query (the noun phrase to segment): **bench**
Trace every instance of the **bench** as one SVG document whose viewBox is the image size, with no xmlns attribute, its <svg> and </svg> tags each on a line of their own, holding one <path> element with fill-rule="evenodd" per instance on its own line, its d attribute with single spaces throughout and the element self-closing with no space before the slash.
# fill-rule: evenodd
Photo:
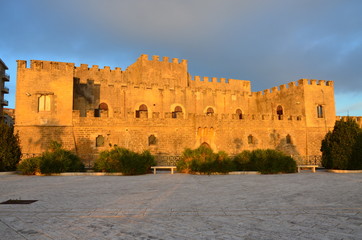
<svg viewBox="0 0 362 240">
<path fill-rule="evenodd" d="M 313 173 L 317 172 L 316 171 L 315 169 L 317 169 L 315 168 L 319 166 L 317 165 L 299 165 L 297 166 L 298 172 L 299 174 L 302 168 L 310 168 Z"/>
<path fill-rule="evenodd" d="M 154 166 L 150 168 L 153 169 L 154 173 L 155 174 L 156 174 L 156 170 L 159 169 L 169 169 L 171 170 L 171 174 L 174 174 L 174 170 L 176 169 L 176 166 Z"/>
</svg>

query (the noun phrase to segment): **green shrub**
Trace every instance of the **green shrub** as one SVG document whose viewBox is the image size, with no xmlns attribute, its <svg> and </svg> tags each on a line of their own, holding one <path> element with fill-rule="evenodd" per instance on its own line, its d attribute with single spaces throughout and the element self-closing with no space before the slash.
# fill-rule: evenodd
<svg viewBox="0 0 362 240">
<path fill-rule="evenodd" d="M 137 153 L 124 148 L 114 147 L 112 150 L 106 151 L 101 152 L 99 158 L 95 161 L 94 168 L 95 171 L 108 172 L 121 172 L 126 175 L 135 175 L 148 173 L 150 171 L 150 167 L 155 165 L 155 161 L 153 156 L 151 155 L 149 151 L 145 151 L 140 154 Z"/>
<path fill-rule="evenodd" d="M 347 121 L 336 121 L 334 128 L 332 132 L 328 132 L 322 142 L 321 150 L 322 152 L 322 165 L 326 168 L 331 169 L 362 169 L 361 144 L 361 140 L 359 140 L 359 135 L 361 134 L 361 130 L 358 125 L 355 121 L 349 118 Z"/>
<path fill-rule="evenodd" d="M 225 173 L 235 170 L 234 164 L 225 152 L 221 152 L 215 153 L 208 147 L 201 146 L 198 148 L 193 150 L 189 149 L 185 149 L 180 160 L 177 164 L 177 170 L 180 172 L 192 173 L 196 173 L 196 172 L 209 174 L 214 172 Z"/>
<path fill-rule="evenodd" d="M 239 171 L 248 171 L 252 170 L 253 166 L 252 168 L 250 160 L 251 156 L 251 151 L 247 150 L 244 150 L 244 151 L 236 155 L 233 160 L 235 165 L 236 170 Z"/>
<path fill-rule="evenodd" d="M 42 174 L 49 174 L 54 173 L 69 172 L 84 171 L 84 165 L 79 157 L 74 154 L 70 151 L 62 149 L 60 143 L 53 142 L 50 147 L 50 151 L 44 152 L 41 156 L 34 158 L 26 159 L 21 162 L 18 167 L 18 170 L 25 174 L 34 174 L 38 172 Z"/>
<path fill-rule="evenodd" d="M 362 168 L 362 130 L 358 135 L 356 139 L 356 141 L 352 151 L 352 155 L 350 160 L 349 163 L 349 169 L 357 170 L 361 170 Z"/>
<path fill-rule="evenodd" d="M 21 150 L 20 148 L 18 134 L 14 134 L 14 130 L 13 127 L 10 127 L 4 123 L 0 122 L 0 171 L 12 171 L 16 170 L 16 165 L 17 165 L 21 158 Z"/>
<path fill-rule="evenodd" d="M 293 173 L 297 171 L 297 166 L 295 160 L 289 156 L 288 156 L 283 153 L 276 150 L 268 149 L 258 149 L 250 152 L 246 150 L 239 154 L 234 157 L 235 166 L 238 171 L 258 171 L 264 174 L 287 173 Z"/>
<path fill-rule="evenodd" d="M 39 170 L 39 165 L 40 157 L 33 157 L 31 158 L 25 159 L 20 162 L 17 168 L 17 170 L 22 172 L 22 174 L 27 175 L 33 175 L 40 171 Z"/>
<path fill-rule="evenodd" d="M 269 149 L 263 150 L 260 149 L 252 151 L 250 162 L 251 160 L 251 167 L 255 168 L 255 169 L 263 174 L 287 173 L 293 173 L 297 171 L 297 165 L 295 161 L 292 157 L 288 156 L 281 152 L 275 150 Z"/>
</svg>

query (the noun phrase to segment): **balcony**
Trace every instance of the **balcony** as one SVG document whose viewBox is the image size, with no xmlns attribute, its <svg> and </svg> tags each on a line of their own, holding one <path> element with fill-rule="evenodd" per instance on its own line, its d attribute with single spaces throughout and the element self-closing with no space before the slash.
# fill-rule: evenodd
<svg viewBox="0 0 362 240">
<path fill-rule="evenodd" d="M 4 94 L 5 93 L 8 94 L 9 92 L 9 88 L 5 87 L 1 90 Z"/>
<path fill-rule="evenodd" d="M 4 73 L 2 75 L 2 79 L 5 81 L 10 81 L 10 76 L 8 74 Z"/>
<path fill-rule="evenodd" d="M 4 106 L 8 106 L 8 101 L 6 100 L 1 100 L 1 105 Z"/>
</svg>

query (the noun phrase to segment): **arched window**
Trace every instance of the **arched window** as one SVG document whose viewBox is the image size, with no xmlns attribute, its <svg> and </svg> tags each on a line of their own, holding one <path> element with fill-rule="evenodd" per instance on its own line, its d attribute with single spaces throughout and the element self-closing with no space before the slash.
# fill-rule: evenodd
<svg viewBox="0 0 362 240">
<path fill-rule="evenodd" d="M 209 144 L 205 142 L 203 142 L 200 146 L 200 147 L 211 148 Z"/>
<path fill-rule="evenodd" d="M 50 111 L 50 96 L 48 95 L 41 95 L 38 99 L 38 110 L 39 112 L 44 111 Z"/>
<path fill-rule="evenodd" d="M 214 112 L 213 108 L 209 107 L 206 112 L 206 115 L 209 116 L 213 116 Z"/>
<path fill-rule="evenodd" d="M 182 108 L 180 106 L 176 106 L 174 110 L 174 112 L 172 112 L 172 118 L 180 118 L 182 115 Z"/>
<path fill-rule="evenodd" d="M 104 145 L 104 137 L 102 135 L 98 135 L 96 138 L 96 147 L 103 147 Z"/>
<path fill-rule="evenodd" d="M 148 109 L 146 105 L 145 104 L 141 104 L 143 105 L 140 105 L 139 110 L 136 110 L 136 118 L 148 118 Z"/>
<path fill-rule="evenodd" d="M 108 111 L 108 105 L 106 103 L 102 103 L 99 105 L 99 109 L 104 111 Z"/>
<path fill-rule="evenodd" d="M 251 135 L 249 135 L 248 138 L 248 144 L 253 144 L 254 142 L 254 137 Z"/>
<path fill-rule="evenodd" d="M 149 146 L 154 145 L 158 144 L 157 143 L 157 139 L 154 135 L 150 135 L 148 138 L 148 144 Z"/>
<path fill-rule="evenodd" d="M 283 109 L 281 105 L 280 104 L 277 108 L 277 112 L 278 120 L 282 120 L 283 118 Z"/>
<path fill-rule="evenodd" d="M 291 144 L 292 143 L 291 136 L 288 134 L 286 137 L 286 142 L 287 144 Z"/>
<path fill-rule="evenodd" d="M 96 108 L 94 111 L 94 117 L 100 117 L 102 112 L 103 113 L 107 116 L 108 116 L 108 106 L 107 104 L 103 102 L 103 103 L 100 104 L 97 110 Z"/>
<path fill-rule="evenodd" d="M 242 111 L 239 109 L 236 110 L 237 119 L 243 119 Z"/>
<path fill-rule="evenodd" d="M 320 118 L 324 118 L 324 114 L 323 107 L 322 105 L 318 105 L 317 108 L 317 117 Z"/>
</svg>

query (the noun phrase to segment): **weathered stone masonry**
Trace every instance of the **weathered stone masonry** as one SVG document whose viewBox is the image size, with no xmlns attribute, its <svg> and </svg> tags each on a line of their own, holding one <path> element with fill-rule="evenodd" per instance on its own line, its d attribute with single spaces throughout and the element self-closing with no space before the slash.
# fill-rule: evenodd
<svg viewBox="0 0 362 240">
<path fill-rule="evenodd" d="M 86 161 L 91 162 L 99 152 L 115 145 L 138 151 L 149 149 L 154 155 L 167 156 L 180 155 L 185 148 L 194 148 L 204 144 L 215 150 L 223 150 L 233 155 L 246 149 L 275 148 L 296 156 L 320 155 L 321 141 L 328 130 L 332 129 L 336 120 L 335 111 L 333 81 L 303 79 L 259 92 L 252 92 L 250 81 L 242 80 L 193 76 L 188 73 L 186 60 L 170 59 L 164 57 L 161 61 L 157 55 L 150 60 L 146 54 L 142 56 L 124 71 L 119 68 L 113 70 L 108 67 L 100 68 L 96 65 L 89 67 L 85 63 L 77 67 L 72 63 L 68 63 L 32 60 L 29 68 L 26 61 L 18 60 L 16 105 L 16 129 L 19 133 L 22 148 L 25 155 L 38 154 L 44 151 L 51 140 L 62 142 L 63 146 L 74 151 Z"/>
</svg>

